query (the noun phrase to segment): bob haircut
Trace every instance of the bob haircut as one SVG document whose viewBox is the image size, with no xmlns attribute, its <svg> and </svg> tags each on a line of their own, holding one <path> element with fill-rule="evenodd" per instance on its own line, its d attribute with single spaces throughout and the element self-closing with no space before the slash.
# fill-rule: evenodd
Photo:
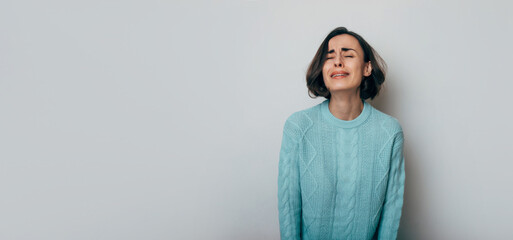
<svg viewBox="0 0 513 240">
<path fill-rule="evenodd" d="M 326 87 L 323 79 L 322 70 L 325 62 L 328 49 L 328 44 L 330 39 L 338 35 L 347 34 L 356 38 L 363 50 L 364 56 L 364 62 L 370 61 L 372 68 L 371 75 L 367 77 L 363 77 L 362 81 L 359 87 L 360 91 L 360 97 L 362 100 L 373 99 L 379 92 L 383 83 L 384 83 L 386 74 L 386 63 L 379 55 L 361 36 L 354 32 L 348 30 L 344 27 L 337 27 L 329 33 L 321 44 L 309 66 L 306 76 L 306 80 L 308 89 L 308 93 L 311 98 L 315 98 L 321 96 L 330 99 L 332 95 Z"/>
</svg>

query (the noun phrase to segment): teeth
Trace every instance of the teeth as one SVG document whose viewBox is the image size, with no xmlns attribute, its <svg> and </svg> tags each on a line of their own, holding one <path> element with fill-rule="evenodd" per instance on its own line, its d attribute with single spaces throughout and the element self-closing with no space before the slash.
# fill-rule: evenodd
<svg viewBox="0 0 513 240">
<path fill-rule="evenodd" d="M 346 76 L 349 74 L 334 74 L 336 75 L 332 75 L 332 77 L 342 76 Z"/>
</svg>

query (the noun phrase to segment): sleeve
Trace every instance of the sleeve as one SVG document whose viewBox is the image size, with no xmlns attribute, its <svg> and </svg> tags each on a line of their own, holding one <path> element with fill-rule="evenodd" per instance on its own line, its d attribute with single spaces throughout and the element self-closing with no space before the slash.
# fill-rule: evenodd
<svg viewBox="0 0 513 240">
<path fill-rule="evenodd" d="M 405 179 L 405 161 L 403 151 L 404 136 L 402 130 L 395 135 L 393 144 L 389 174 L 388 179 L 388 184 L 381 217 L 379 225 L 378 236 L 378 240 L 389 240 L 396 239 L 401 217 L 403 203 L 403 199 Z"/>
<path fill-rule="evenodd" d="M 298 126 L 292 122 L 286 121 L 284 126 L 283 135 L 279 159 L 278 190 L 278 200 L 279 220 L 281 240 L 297 240 L 301 239 L 300 233 L 301 231 L 301 222 L 302 208 L 300 182 L 299 161 L 299 140 L 301 136 L 301 133 Z"/>
</svg>

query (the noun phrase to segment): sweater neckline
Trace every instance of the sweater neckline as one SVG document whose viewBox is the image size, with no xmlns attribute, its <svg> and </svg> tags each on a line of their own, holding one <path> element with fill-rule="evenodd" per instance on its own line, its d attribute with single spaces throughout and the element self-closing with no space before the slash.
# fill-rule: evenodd
<svg viewBox="0 0 513 240">
<path fill-rule="evenodd" d="M 359 116 L 352 120 L 343 120 L 336 117 L 330 112 L 329 107 L 329 99 L 326 99 L 321 105 L 321 109 L 323 117 L 330 123 L 339 127 L 346 128 L 352 128 L 357 126 L 363 123 L 369 117 L 371 110 L 371 105 L 365 101 L 363 99 L 362 101 L 364 105 L 363 109 Z"/>
</svg>

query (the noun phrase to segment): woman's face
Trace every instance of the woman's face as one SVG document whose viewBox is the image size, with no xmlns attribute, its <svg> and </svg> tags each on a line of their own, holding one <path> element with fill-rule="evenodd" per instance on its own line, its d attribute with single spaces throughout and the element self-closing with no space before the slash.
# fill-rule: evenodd
<svg viewBox="0 0 513 240">
<path fill-rule="evenodd" d="M 366 63 L 364 61 L 364 53 L 357 39 L 351 35 L 347 34 L 342 34 L 331 38 L 328 43 L 328 53 L 322 71 L 324 83 L 332 95 L 338 91 L 340 92 L 355 91 L 359 94 L 357 90 L 361 83 L 363 76 L 370 76 L 372 68 L 370 61 Z"/>
</svg>

